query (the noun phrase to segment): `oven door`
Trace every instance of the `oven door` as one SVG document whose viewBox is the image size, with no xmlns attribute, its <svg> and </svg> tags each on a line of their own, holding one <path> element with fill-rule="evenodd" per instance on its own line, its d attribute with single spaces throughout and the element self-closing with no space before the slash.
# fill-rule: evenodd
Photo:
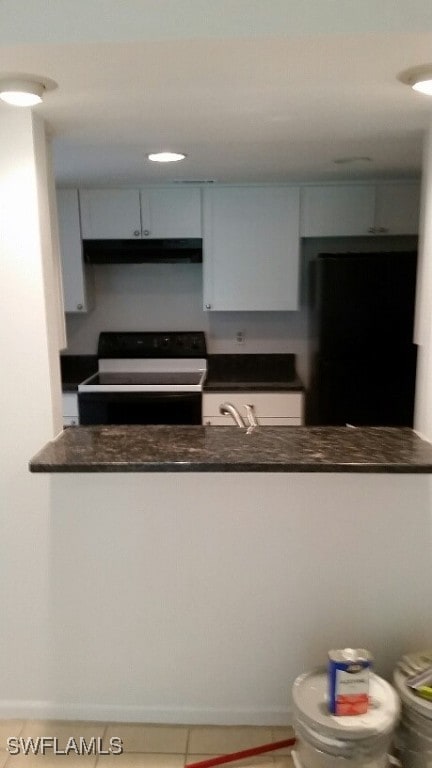
<svg viewBox="0 0 432 768">
<path fill-rule="evenodd" d="M 201 408 L 202 400 L 201 393 L 193 392 L 105 392 L 78 392 L 79 420 L 81 425 L 135 424 L 149 425 L 196 425 L 201 424 Z"/>
</svg>

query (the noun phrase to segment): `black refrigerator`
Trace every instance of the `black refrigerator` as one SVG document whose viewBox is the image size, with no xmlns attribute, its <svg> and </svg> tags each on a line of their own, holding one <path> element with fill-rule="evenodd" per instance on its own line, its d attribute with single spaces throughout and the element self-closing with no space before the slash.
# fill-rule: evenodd
<svg viewBox="0 0 432 768">
<path fill-rule="evenodd" d="M 382 252 L 378 253 L 321 253 L 311 266 L 313 291 L 312 310 L 313 347 L 310 391 L 307 406 L 307 423 L 321 425 L 412 426 L 414 409 L 416 358 L 416 349 L 413 339 L 417 254 L 413 252 Z"/>
</svg>

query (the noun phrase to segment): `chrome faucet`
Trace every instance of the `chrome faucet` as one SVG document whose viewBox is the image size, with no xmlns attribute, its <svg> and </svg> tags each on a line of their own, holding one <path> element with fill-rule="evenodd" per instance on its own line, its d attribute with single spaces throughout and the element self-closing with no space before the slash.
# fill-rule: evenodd
<svg viewBox="0 0 432 768">
<path fill-rule="evenodd" d="M 234 405 L 228 402 L 226 402 L 220 405 L 219 412 L 223 415 L 230 415 L 239 428 L 245 428 L 246 426 L 241 415 Z"/>
</svg>

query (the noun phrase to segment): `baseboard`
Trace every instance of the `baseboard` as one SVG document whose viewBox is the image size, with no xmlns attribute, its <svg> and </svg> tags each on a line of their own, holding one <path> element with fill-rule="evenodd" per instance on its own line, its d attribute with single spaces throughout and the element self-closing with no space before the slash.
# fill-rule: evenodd
<svg viewBox="0 0 432 768">
<path fill-rule="evenodd" d="M 240 708 L 184 707 L 174 708 L 125 705 L 85 704 L 64 703 L 45 701 L 21 701 L 5 700 L 0 702 L 0 719 L 41 719 L 74 720 L 110 722 L 136 722 L 162 724 L 221 725 L 288 726 L 292 723 L 291 711 L 287 708 L 271 708 L 267 709 L 249 708 Z"/>
</svg>

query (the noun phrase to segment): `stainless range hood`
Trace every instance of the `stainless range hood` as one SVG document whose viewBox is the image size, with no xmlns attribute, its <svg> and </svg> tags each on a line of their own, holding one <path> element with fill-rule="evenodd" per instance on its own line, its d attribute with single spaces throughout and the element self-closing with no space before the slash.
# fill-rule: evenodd
<svg viewBox="0 0 432 768">
<path fill-rule="evenodd" d="M 202 238 L 184 238 L 182 239 L 124 240 L 83 240 L 83 249 L 84 261 L 89 264 L 166 263 L 202 263 Z"/>
</svg>

